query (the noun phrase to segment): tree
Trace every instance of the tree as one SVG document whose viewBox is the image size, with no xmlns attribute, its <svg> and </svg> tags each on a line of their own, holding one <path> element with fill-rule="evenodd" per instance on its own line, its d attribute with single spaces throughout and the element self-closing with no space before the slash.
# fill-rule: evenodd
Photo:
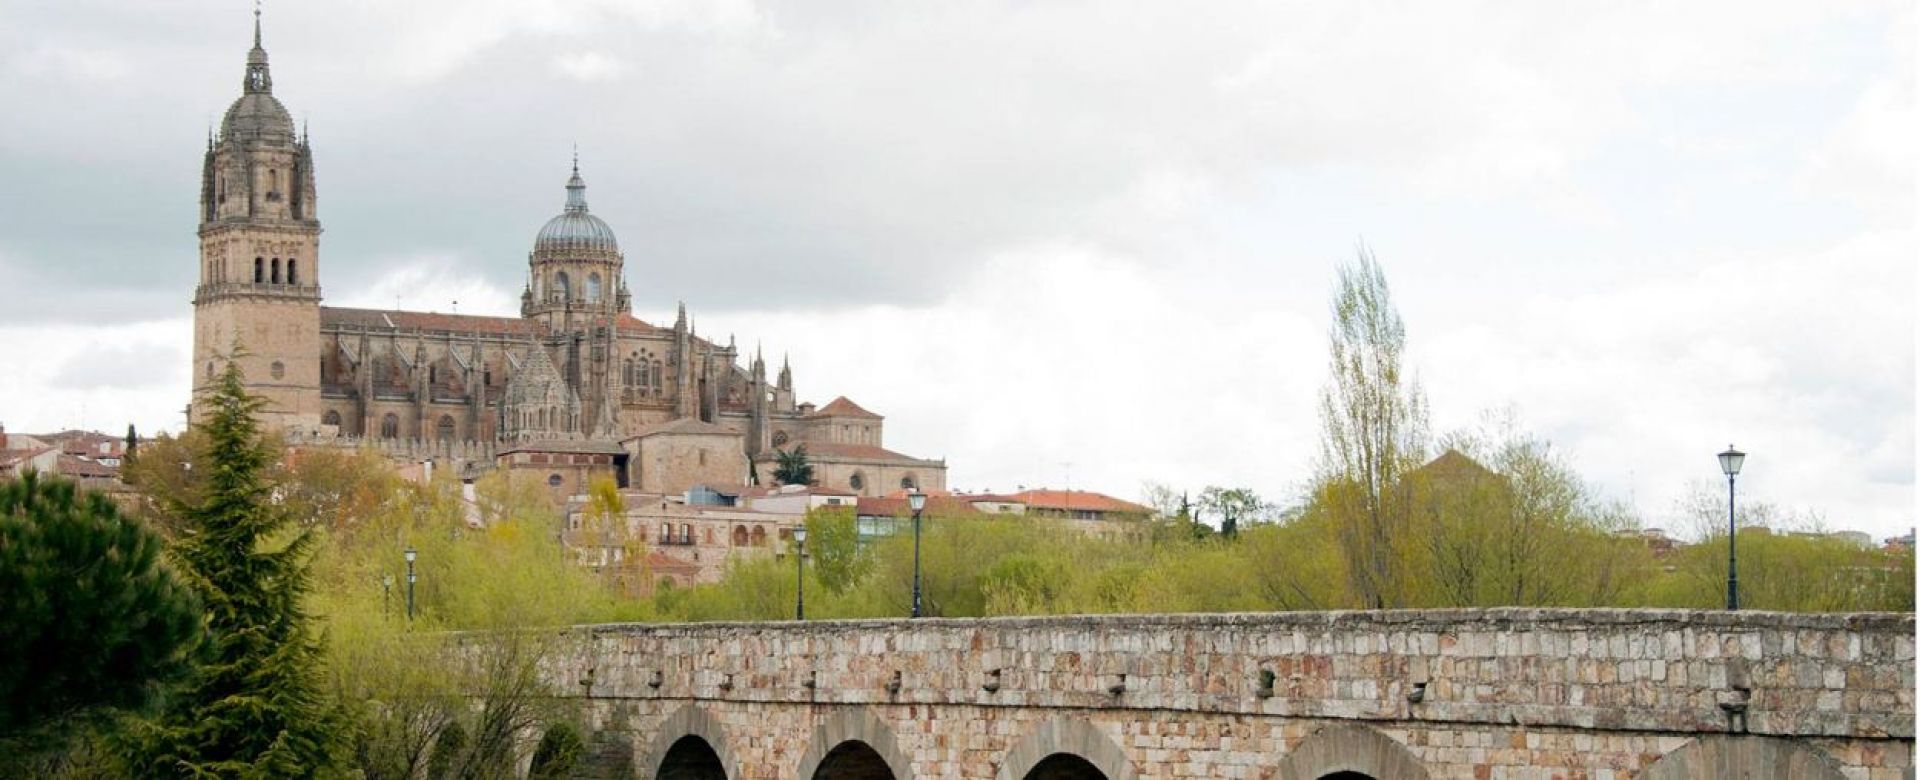
<svg viewBox="0 0 1920 780">
<path fill-rule="evenodd" d="M 1256 521 L 1268 510 L 1268 506 L 1253 490 L 1246 488 L 1224 488 L 1210 485 L 1202 491 L 1199 503 L 1203 511 L 1211 513 L 1219 518 L 1221 536 L 1231 539 L 1236 536 L 1243 521 Z"/>
<path fill-rule="evenodd" d="M 792 485 L 811 485 L 814 479 L 814 469 L 808 459 L 804 443 L 795 445 L 791 450 L 775 449 L 777 463 L 773 478 L 781 484 Z"/>
<path fill-rule="evenodd" d="M 69 734 L 117 710 L 138 711 L 154 703 L 163 685 L 187 672 L 202 623 L 199 605 L 186 583 L 162 563 L 162 541 L 152 530 L 122 517 L 114 504 L 99 493 L 81 493 L 71 481 L 44 478 L 30 470 L 17 480 L 0 485 L 0 638 L 0 745 L 0 776 L 34 774 L 8 771 L 7 764 L 63 747 Z"/>
<path fill-rule="evenodd" d="M 130 423 L 128 426 L 124 447 L 124 451 L 122 459 L 122 465 L 129 463 L 135 459 L 139 442 L 134 424 Z"/>
<path fill-rule="evenodd" d="M 851 509 L 839 507 L 810 509 L 804 522 L 808 532 L 807 556 L 813 561 L 812 573 L 828 591 L 839 594 L 866 577 L 872 568 L 872 558 L 860 545 L 857 520 Z"/>
<path fill-rule="evenodd" d="M 543 735 L 531 759 L 528 776 L 529 780 L 562 780 L 570 776 L 585 754 L 586 746 L 577 728 L 564 720 L 550 726 Z"/>
<path fill-rule="evenodd" d="M 313 634 L 303 602 L 309 587 L 309 556 L 315 541 L 312 530 L 291 528 L 291 519 L 275 499 L 275 485 L 268 475 L 277 453 L 263 438 L 255 415 L 266 401 L 246 394 L 237 362 L 230 361 L 202 403 L 210 410 L 203 425 L 206 447 L 193 458 L 201 484 L 190 500 L 167 508 L 181 520 L 174 555 L 206 607 L 210 643 L 199 666 L 156 719 L 139 724 L 130 736 L 131 764 L 154 776 L 317 777 L 334 772 L 345 738 L 338 712 L 323 692 L 322 646 Z"/>
<path fill-rule="evenodd" d="M 1329 381 L 1322 394 L 1323 443 L 1315 498 L 1333 513 L 1352 586 L 1367 607 L 1380 608 L 1401 602 L 1395 547 L 1405 520 L 1405 507 L 1393 499 L 1401 475 L 1424 459 L 1426 436 L 1425 402 L 1417 384 L 1403 374 L 1401 362 L 1405 346 L 1405 328 L 1393 304 L 1383 271 L 1369 250 L 1362 245 L 1354 262 L 1340 268 L 1331 307 L 1333 318 L 1329 342 Z"/>
</svg>

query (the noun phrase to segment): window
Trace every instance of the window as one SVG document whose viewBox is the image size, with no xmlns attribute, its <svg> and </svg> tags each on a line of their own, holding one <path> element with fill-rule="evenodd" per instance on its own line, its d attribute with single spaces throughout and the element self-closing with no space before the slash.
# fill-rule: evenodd
<svg viewBox="0 0 1920 780">
<path fill-rule="evenodd" d="M 751 545 L 758 547 L 764 547 L 767 543 L 765 528 L 762 526 L 755 526 L 752 531 L 751 536 Z"/>
<path fill-rule="evenodd" d="M 280 361 L 274 361 L 270 366 L 270 373 L 273 379 L 278 380 L 284 378 L 285 372 L 285 365 Z"/>
<path fill-rule="evenodd" d="M 777 448 L 785 447 L 789 440 L 789 435 L 784 431 L 776 431 L 772 437 L 772 445 Z"/>
<path fill-rule="evenodd" d="M 254 268 L 254 283 L 258 284 L 266 282 L 265 275 L 265 261 L 263 257 L 256 257 Z"/>
<path fill-rule="evenodd" d="M 681 528 L 680 544 L 689 545 L 693 544 L 693 536 L 690 524 L 682 523 Z"/>
<path fill-rule="evenodd" d="M 429 365 L 429 375 L 428 377 L 430 385 L 437 383 L 437 365 Z"/>
<path fill-rule="evenodd" d="M 281 281 L 281 267 L 279 258 L 274 258 L 271 262 L 271 282 L 278 285 Z"/>
<path fill-rule="evenodd" d="M 601 278 L 597 272 L 590 274 L 587 279 L 586 288 L 586 300 L 591 303 L 598 303 L 601 299 Z"/>
<path fill-rule="evenodd" d="M 382 418 L 381 429 L 381 437 L 389 439 L 397 438 L 399 430 L 399 422 L 397 416 L 392 413 L 388 413 Z"/>
<path fill-rule="evenodd" d="M 287 283 L 290 285 L 298 285 L 296 259 L 289 258 L 287 262 Z"/>
<path fill-rule="evenodd" d="M 556 274 L 555 287 L 556 295 L 558 299 L 564 301 L 571 300 L 571 293 L 570 280 L 568 275 L 565 271 L 561 271 Z"/>
<path fill-rule="evenodd" d="M 659 542 L 664 545 L 672 543 L 672 527 L 670 523 L 661 523 L 660 528 Z"/>
<path fill-rule="evenodd" d="M 707 451 L 703 449 L 698 452 L 698 465 L 703 466 L 707 465 Z"/>
<path fill-rule="evenodd" d="M 858 472 L 850 476 L 848 481 L 851 488 L 856 491 L 863 490 L 865 485 L 864 475 Z"/>
<path fill-rule="evenodd" d="M 745 546 L 749 540 L 748 532 L 744 526 L 737 526 L 733 529 L 732 536 L 732 544 L 735 546 Z"/>
<path fill-rule="evenodd" d="M 340 414 L 335 410 L 328 410 L 323 416 L 322 424 L 337 427 L 343 423 Z"/>
<path fill-rule="evenodd" d="M 437 436 L 440 441 L 445 442 L 450 442 L 454 440 L 456 435 L 456 424 L 454 419 L 449 415 L 443 415 L 440 419 L 437 425 Z"/>
<path fill-rule="evenodd" d="M 564 480 L 560 474 L 554 473 L 549 476 L 547 483 L 550 487 L 557 488 L 561 486 Z"/>
<path fill-rule="evenodd" d="M 904 489 L 912 489 L 916 487 L 916 480 L 914 475 L 910 474 L 903 477 L 900 481 L 900 487 Z"/>
</svg>

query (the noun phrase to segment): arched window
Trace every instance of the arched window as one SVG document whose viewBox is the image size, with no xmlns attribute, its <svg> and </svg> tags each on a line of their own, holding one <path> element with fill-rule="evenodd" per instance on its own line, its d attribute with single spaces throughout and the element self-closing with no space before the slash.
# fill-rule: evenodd
<svg viewBox="0 0 1920 780">
<path fill-rule="evenodd" d="M 256 257 L 254 269 L 254 284 L 263 283 L 266 281 L 265 274 L 265 261 L 263 257 Z"/>
<path fill-rule="evenodd" d="M 277 169 L 269 169 L 269 195 L 277 194 L 278 188 L 278 182 Z"/>
<path fill-rule="evenodd" d="M 636 385 L 635 368 L 633 359 L 630 357 L 623 361 L 623 382 L 626 386 L 631 387 Z"/>
<path fill-rule="evenodd" d="M 538 411 L 537 422 L 538 427 L 543 430 L 547 428 L 549 419 L 547 410 L 543 408 Z"/>
<path fill-rule="evenodd" d="M 274 258 L 271 262 L 271 282 L 278 285 L 281 281 L 281 267 L 279 258 Z"/>
<path fill-rule="evenodd" d="M 338 427 L 342 424 L 341 415 L 335 410 L 328 410 L 323 416 L 322 424 Z"/>
<path fill-rule="evenodd" d="M 749 541 L 749 537 L 747 529 L 743 526 L 738 525 L 733 529 L 732 536 L 732 544 L 735 546 L 746 546 Z"/>
<path fill-rule="evenodd" d="M 432 385 L 437 383 L 437 365 L 433 364 L 430 364 L 429 369 L 429 384 Z"/>
<path fill-rule="evenodd" d="M 860 472 L 856 472 L 849 477 L 849 485 L 853 490 L 858 491 L 863 490 L 865 485 L 864 475 Z"/>
<path fill-rule="evenodd" d="M 586 300 L 590 303 L 598 303 L 601 299 L 601 278 L 597 272 L 592 272 L 587 279 L 586 290 Z"/>
<path fill-rule="evenodd" d="M 756 525 L 753 529 L 751 535 L 751 545 L 758 547 L 766 546 L 767 542 L 765 527 Z"/>
<path fill-rule="evenodd" d="M 292 285 L 298 285 L 297 266 L 297 260 L 290 257 L 287 261 L 287 284 Z"/>
<path fill-rule="evenodd" d="M 564 271 L 557 272 L 555 283 L 555 291 L 558 299 L 564 301 L 571 300 L 571 293 L 570 280 L 568 274 Z"/>
<path fill-rule="evenodd" d="M 443 415 L 440 419 L 437 425 L 437 436 L 440 441 L 445 442 L 450 442 L 454 440 L 456 435 L 456 424 L 453 418 L 449 415 Z"/>
<path fill-rule="evenodd" d="M 399 429 L 399 422 L 397 416 L 391 412 L 383 416 L 381 427 L 381 437 L 389 439 L 393 439 L 398 437 Z"/>
<path fill-rule="evenodd" d="M 912 489 L 916 487 L 916 480 L 914 475 L 908 474 L 900 479 L 900 487 L 904 489 Z"/>
<path fill-rule="evenodd" d="M 662 377 L 662 363 L 656 359 L 653 363 L 651 371 L 651 385 L 656 391 L 663 386 Z"/>
</svg>

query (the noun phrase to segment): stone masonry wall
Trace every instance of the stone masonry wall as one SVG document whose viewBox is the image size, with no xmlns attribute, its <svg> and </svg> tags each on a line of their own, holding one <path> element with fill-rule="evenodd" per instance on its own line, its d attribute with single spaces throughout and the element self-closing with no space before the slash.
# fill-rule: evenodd
<svg viewBox="0 0 1920 780">
<path fill-rule="evenodd" d="M 592 626 L 568 630 L 544 670 L 561 695 L 582 696 L 591 728 L 611 731 L 631 745 L 640 777 L 651 777 L 665 749 L 697 721 L 734 778 L 804 778 L 835 741 L 858 737 L 917 777 L 1023 778 L 1027 766 L 1054 751 L 1084 755 L 1110 777 L 1314 777 L 1343 768 L 1383 777 L 1696 777 L 1738 760 L 1796 768 L 1762 776 L 1805 776 L 1806 766 L 1846 778 L 1912 777 L 1915 617 L 1910 614 L 1800 615 L 1762 612 L 1492 609 L 1466 610 Z"/>
</svg>

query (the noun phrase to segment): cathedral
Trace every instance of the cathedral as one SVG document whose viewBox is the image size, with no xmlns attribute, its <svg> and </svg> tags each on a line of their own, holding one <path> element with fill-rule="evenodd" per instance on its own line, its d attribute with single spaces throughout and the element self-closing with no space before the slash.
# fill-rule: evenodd
<svg viewBox="0 0 1920 780">
<path fill-rule="evenodd" d="M 945 489 L 945 462 L 898 454 L 882 447 L 882 418 L 841 396 L 821 407 L 797 400 L 791 368 L 783 361 L 773 378 L 759 353 L 745 364 L 731 339 L 725 346 L 698 336 L 683 304 L 671 326 L 648 323 L 632 315 L 622 252 L 610 224 L 591 212 L 577 160 L 565 185 L 563 206 L 534 234 L 518 318 L 324 307 L 314 151 L 274 92 L 256 13 L 253 46 L 247 56 L 242 91 L 207 142 L 200 202 L 200 281 L 194 293 L 194 392 L 197 399 L 229 360 L 239 362 L 249 392 L 266 399 L 262 421 L 297 444 L 372 446 L 397 456 L 458 462 L 468 469 L 504 467 L 543 471 L 554 488 L 577 492 L 596 471 L 614 475 L 624 488 L 662 493 L 745 484 L 754 473 L 769 483 L 777 451 L 805 445 L 819 487 L 878 496 L 907 487 Z M 189 406 L 190 425 L 202 411 Z"/>
</svg>

